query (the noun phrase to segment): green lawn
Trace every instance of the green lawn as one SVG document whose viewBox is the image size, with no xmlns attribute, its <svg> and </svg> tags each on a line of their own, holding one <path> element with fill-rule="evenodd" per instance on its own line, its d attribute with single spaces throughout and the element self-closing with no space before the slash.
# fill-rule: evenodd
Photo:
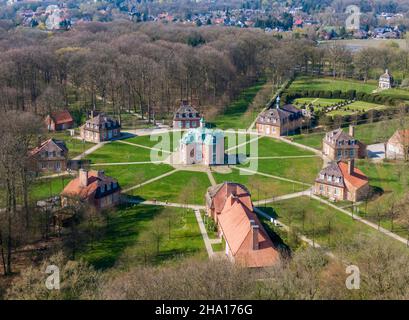
<svg viewBox="0 0 409 320">
<path fill-rule="evenodd" d="M 171 151 L 175 149 L 179 146 L 179 142 L 184 133 L 181 130 L 176 132 L 167 132 L 159 134 L 155 134 L 142 136 L 138 136 L 134 137 L 124 140 L 124 141 L 142 145 L 149 147 L 153 147 L 162 149 L 167 151 Z"/>
<path fill-rule="evenodd" d="M 273 206 L 261 209 L 271 216 L 275 217 L 291 228 L 324 246 L 336 251 L 337 248 L 342 249 L 342 243 L 359 233 L 374 233 L 377 231 L 359 222 L 354 220 L 350 217 L 316 200 L 306 197 L 302 197 L 295 199 L 275 202 Z M 262 222 L 268 222 L 263 217 Z"/>
<path fill-rule="evenodd" d="M 384 215 L 388 208 L 400 200 L 401 200 L 404 195 L 409 192 L 409 171 L 407 165 L 396 163 L 375 164 L 361 159 L 357 164 L 358 166 L 369 178 L 370 186 L 377 190 L 377 196 L 372 200 L 367 203 L 364 202 L 360 207 L 363 215 L 373 220 L 378 220 L 378 214 L 380 216 Z M 390 221 L 384 217 L 383 217 L 387 222 L 386 228 L 390 227 Z M 405 231 L 403 236 L 407 237 L 407 231 Z"/>
<path fill-rule="evenodd" d="M 388 106 L 378 104 L 361 101 L 356 101 L 352 103 L 341 108 L 327 113 L 327 115 L 331 116 L 340 115 L 342 116 L 347 115 L 352 115 L 358 113 L 362 113 L 366 112 L 370 110 L 381 110 L 389 107 L 386 107 Z"/>
<path fill-rule="evenodd" d="M 334 79 L 330 77 L 320 77 L 302 76 L 293 81 L 287 91 L 319 90 L 320 91 L 329 91 L 340 90 L 344 92 L 351 90 L 355 90 L 358 92 L 363 92 L 370 93 L 377 88 L 377 84 L 374 82 L 369 82 L 365 83 L 360 81 L 349 79 L 341 80 L 343 79 Z"/>
<path fill-rule="evenodd" d="M 285 156 L 294 156 L 311 155 L 315 155 L 312 151 L 305 150 L 281 141 L 271 138 L 267 137 L 263 137 L 258 140 L 258 157 Z"/>
<path fill-rule="evenodd" d="M 159 180 L 143 186 L 132 191 L 133 195 L 149 200 L 167 201 L 172 202 L 194 204 L 204 204 L 204 197 L 208 187 L 210 186 L 210 182 L 206 173 L 186 171 L 179 171 Z"/>
<path fill-rule="evenodd" d="M 190 256 L 206 257 L 203 240 L 196 220 L 193 211 L 176 208 L 165 208 L 157 206 L 133 205 L 121 205 L 118 209 L 110 213 L 106 227 L 102 228 L 99 236 L 94 240 L 87 243 L 79 255 L 98 268 L 106 269 L 115 266 L 121 268 L 137 265 L 152 264 L 159 264 Z"/>
<path fill-rule="evenodd" d="M 230 181 L 242 184 L 247 187 L 252 195 L 252 200 L 254 201 L 261 200 L 278 196 L 298 191 L 307 189 L 307 187 L 302 187 L 299 185 L 295 185 L 292 183 L 256 174 L 240 174 L 240 170 L 232 168 L 231 173 L 224 174 L 215 172 L 213 172 L 213 176 L 217 183 L 221 183 L 225 181 Z"/>
<path fill-rule="evenodd" d="M 86 159 L 90 159 L 92 163 L 105 163 L 128 162 L 139 162 L 150 161 L 151 150 L 144 148 L 126 144 L 116 141 L 114 141 L 105 145 L 99 149 L 87 156 Z"/>
<path fill-rule="evenodd" d="M 305 104 L 307 105 L 311 104 L 315 107 L 320 107 L 318 106 L 324 107 L 336 104 L 341 102 L 345 100 L 341 99 L 337 99 L 317 98 L 312 98 L 306 97 L 308 98 L 301 98 L 295 99 L 293 103 L 297 106 L 300 106 Z"/>
<path fill-rule="evenodd" d="M 321 170 L 322 166 L 322 162 L 321 158 L 317 157 L 313 157 L 309 158 L 304 158 L 282 159 L 258 159 L 258 172 L 264 173 L 281 177 L 310 184 L 313 184 L 317 174 Z"/>
<path fill-rule="evenodd" d="M 29 199 L 32 201 L 38 201 L 38 200 L 50 198 L 50 197 L 59 195 L 64 188 L 73 177 L 68 175 L 67 176 L 55 177 L 56 178 L 40 179 L 36 180 L 30 188 L 29 193 Z"/>
<path fill-rule="evenodd" d="M 377 94 L 381 95 L 385 95 L 390 97 L 393 98 L 404 100 L 409 100 L 409 91 L 408 89 L 392 88 L 390 89 L 381 91 Z"/>
<path fill-rule="evenodd" d="M 325 134 L 326 133 L 313 133 L 311 134 L 303 134 L 291 136 L 291 138 L 294 142 L 314 148 L 320 150 L 322 149 L 322 141 Z"/>
<path fill-rule="evenodd" d="M 166 164 L 136 164 L 134 165 L 125 165 L 103 166 L 94 166 L 93 169 L 98 170 L 103 169 L 107 175 L 116 178 L 123 189 L 136 185 L 140 183 L 161 175 L 174 169 Z"/>
<path fill-rule="evenodd" d="M 382 142 L 386 142 L 395 132 L 399 128 L 400 124 L 400 119 L 393 119 L 389 120 L 371 123 L 359 125 L 355 127 L 355 135 L 357 139 L 364 143 L 368 144 L 372 144 Z"/>
<path fill-rule="evenodd" d="M 219 128 L 224 129 L 248 128 L 257 116 L 264 106 L 259 106 L 253 110 L 248 109 L 257 93 L 267 84 L 259 83 L 246 89 L 241 93 L 237 99 L 227 106 L 224 112 L 214 117 L 214 119 L 209 119 L 209 122 Z"/>
</svg>

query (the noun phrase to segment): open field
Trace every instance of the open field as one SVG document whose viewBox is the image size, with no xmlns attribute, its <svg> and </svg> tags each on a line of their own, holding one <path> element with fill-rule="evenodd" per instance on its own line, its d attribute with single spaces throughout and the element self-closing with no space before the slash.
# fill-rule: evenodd
<svg viewBox="0 0 409 320">
<path fill-rule="evenodd" d="M 375 230 L 361 223 L 354 220 L 350 217 L 316 200 L 305 197 L 301 197 L 296 199 L 275 202 L 273 207 L 261 208 L 263 211 L 278 219 L 291 228 L 313 240 L 323 246 L 334 250 L 341 247 L 343 243 L 355 235 L 361 233 L 375 233 Z M 261 218 L 263 222 L 267 222 L 265 218 Z"/>
<path fill-rule="evenodd" d="M 102 147 L 86 157 L 86 159 L 91 160 L 92 163 L 105 163 L 128 162 L 137 162 L 150 161 L 151 150 L 136 146 L 122 143 L 117 141 L 112 142 L 108 143 Z"/>
<path fill-rule="evenodd" d="M 117 178 L 120 185 L 123 189 L 134 186 L 170 171 L 174 169 L 166 164 L 136 164 L 134 165 L 126 165 L 104 166 L 96 166 L 92 169 L 103 169 L 106 175 Z"/>
<path fill-rule="evenodd" d="M 175 150 L 178 146 L 179 141 L 185 132 L 179 131 L 177 132 L 168 132 L 149 135 L 139 136 L 133 137 L 125 140 L 125 141 L 150 147 L 160 148 L 166 151 L 170 151 Z"/>
<path fill-rule="evenodd" d="M 356 90 L 357 92 L 361 92 L 370 93 L 377 88 L 377 82 L 370 82 L 364 83 L 363 81 L 359 81 L 350 79 L 335 79 L 328 77 L 319 77 L 301 76 L 291 83 L 287 91 L 319 90 L 317 91 L 330 91 L 339 90 L 345 92 L 351 90 Z"/>
<path fill-rule="evenodd" d="M 290 139 L 297 143 L 299 143 L 316 149 L 321 150 L 322 148 L 322 140 L 325 134 L 326 133 L 320 132 L 319 133 L 303 134 L 295 135 L 290 137 Z"/>
<path fill-rule="evenodd" d="M 208 187 L 210 186 L 210 182 L 206 173 L 200 172 L 182 171 L 178 171 L 157 181 L 151 183 L 131 191 L 132 194 L 141 198 L 148 200 L 168 201 L 170 202 L 194 204 L 204 204 L 204 196 Z"/>
<path fill-rule="evenodd" d="M 290 145 L 287 143 L 280 141 L 267 137 L 263 137 L 258 140 L 258 157 L 284 156 L 295 156 L 314 155 L 314 153 L 310 151 L 298 148 L 298 147 Z"/>
<path fill-rule="evenodd" d="M 294 100 L 293 102 L 296 106 L 300 106 L 305 104 L 307 105 L 311 104 L 315 107 L 324 107 L 336 104 L 345 101 L 342 99 L 335 99 L 321 98 L 308 97 L 304 98 L 299 98 Z"/>
<path fill-rule="evenodd" d="M 217 183 L 221 183 L 225 181 L 230 181 L 240 183 L 246 186 L 249 190 L 252 196 L 252 200 L 255 201 L 278 196 L 294 192 L 296 187 L 298 192 L 301 187 L 300 185 L 295 186 L 290 182 L 280 180 L 256 174 L 240 174 L 240 171 L 237 169 L 233 169 L 230 173 L 223 174 L 221 173 L 213 172 L 213 176 Z M 307 189 L 306 185 L 303 189 Z"/>
<path fill-rule="evenodd" d="M 168 262 L 178 258 L 191 256 L 206 257 L 203 240 L 199 228 L 192 210 L 188 210 L 176 208 L 165 208 L 157 206 L 131 205 L 122 205 L 113 212 L 109 213 L 106 227 L 102 227 L 100 235 L 87 243 L 80 254 L 80 256 L 98 268 L 104 269 L 115 266 L 118 261 L 124 268 L 136 265 L 157 264 Z"/>
<path fill-rule="evenodd" d="M 370 110 L 380 110 L 388 108 L 388 106 L 372 103 L 361 101 L 354 101 L 354 102 L 339 109 L 330 112 L 326 114 L 330 116 L 341 115 L 350 115 L 362 112 L 362 113 L 366 112 Z"/>
</svg>

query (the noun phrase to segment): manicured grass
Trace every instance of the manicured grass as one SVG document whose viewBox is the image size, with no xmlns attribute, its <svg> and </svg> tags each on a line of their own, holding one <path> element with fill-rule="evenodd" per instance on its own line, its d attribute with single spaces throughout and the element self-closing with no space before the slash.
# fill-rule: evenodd
<svg viewBox="0 0 409 320">
<path fill-rule="evenodd" d="M 390 89 L 381 91 L 377 94 L 383 95 L 390 96 L 388 97 L 404 100 L 409 100 L 409 91 L 408 89 L 392 88 Z"/>
<path fill-rule="evenodd" d="M 159 134 L 155 134 L 142 136 L 138 136 L 127 139 L 124 141 L 146 146 L 148 147 L 152 147 L 165 150 L 167 151 L 171 151 L 175 149 L 179 146 L 179 142 L 185 132 L 179 131 L 175 132 L 166 132 Z"/>
<path fill-rule="evenodd" d="M 271 178 L 256 174 L 252 174 L 244 171 L 241 175 L 239 170 L 233 168 L 231 173 L 224 174 L 220 173 L 213 172 L 213 176 L 217 183 L 221 183 L 225 181 L 230 181 L 242 184 L 247 187 L 252 195 L 252 200 L 254 201 L 261 200 L 278 196 L 294 192 L 295 190 L 300 192 L 301 186 L 297 185 L 295 187 L 292 183 Z M 307 187 L 301 187 L 304 191 Z"/>
<path fill-rule="evenodd" d="M 324 107 L 336 104 L 337 103 L 344 101 L 343 99 L 337 99 L 317 98 L 312 98 L 306 97 L 308 98 L 299 98 L 294 100 L 294 104 L 297 106 L 300 106 L 306 104 L 306 105 L 311 104 L 315 107 L 320 107 L 318 106 Z"/>
<path fill-rule="evenodd" d="M 92 168 L 98 170 L 103 169 L 106 175 L 116 178 L 123 189 L 136 185 L 140 183 L 161 175 L 174 169 L 166 164 L 136 164 L 134 165 L 127 165 L 103 166 L 95 166 Z"/>
<path fill-rule="evenodd" d="M 386 226 L 384 227 L 389 228 L 390 219 L 384 217 L 387 210 L 395 203 L 401 200 L 404 195 L 409 191 L 409 171 L 407 165 L 400 163 L 395 163 L 375 164 L 361 159 L 357 164 L 360 169 L 368 176 L 371 187 L 377 191 L 377 196 L 372 200 L 367 203 L 365 202 L 360 206 L 360 210 L 364 216 L 374 221 L 380 217 L 384 220 L 388 220 Z M 403 236 L 407 237 L 407 231 L 404 231 Z"/>
<path fill-rule="evenodd" d="M 30 200 L 35 201 L 48 198 L 59 195 L 64 188 L 73 178 L 72 176 L 63 176 L 59 177 L 44 179 L 37 179 L 31 187 L 29 192 L 29 196 Z"/>
<path fill-rule="evenodd" d="M 312 157 L 310 158 L 304 158 L 282 159 L 258 159 L 258 172 L 260 172 L 302 182 L 312 185 L 318 173 L 322 167 L 322 162 L 321 158 L 317 157 Z"/>
<path fill-rule="evenodd" d="M 320 150 L 322 149 L 322 140 L 325 134 L 326 133 L 314 133 L 310 134 L 305 134 L 295 135 L 290 138 L 295 142 Z"/>
<path fill-rule="evenodd" d="M 139 162 L 150 161 L 151 150 L 131 145 L 126 144 L 116 141 L 114 141 L 105 145 L 99 149 L 92 153 L 85 158 L 89 159 L 93 163 L 105 163 L 128 162 Z"/>
<path fill-rule="evenodd" d="M 81 140 L 74 137 L 72 137 L 67 133 L 69 132 L 56 132 L 54 133 L 49 133 L 46 138 L 53 138 L 59 140 L 63 140 L 65 143 L 69 151 L 69 158 L 72 158 L 77 156 L 93 146 L 94 146 L 94 144 L 89 142 L 84 142 Z"/>
<path fill-rule="evenodd" d="M 388 120 L 384 121 L 365 124 L 359 125 L 355 127 L 355 137 L 362 142 L 366 144 L 372 144 L 382 142 L 386 142 L 395 132 L 399 128 L 400 124 L 399 123 L 399 119 Z"/>
<path fill-rule="evenodd" d="M 271 138 L 267 137 L 263 137 L 258 140 L 258 157 L 279 156 L 292 156 L 311 155 L 315 154 L 311 151 L 305 150 L 281 141 Z"/>
<path fill-rule="evenodd" d="M 389 107 L 386 107 L 388 106 L 378 104 L 361 101 L 356 101 L 352 103 L 341 108 L 330 112 L 326 114 L 330 116 L 341 115 L 350 115 L 362 112 L 366 112 L 370 110 L 381 110 Z"/>
<path fill-rule="evenodd" d="M 83 249 L 80 256 L 98 268 L 106 269 L 115 266 L 120 268 L 145 264 L 159 264 L 189 256 L 205 257 L 204 243 L 196 220 L 193 211 L 176 208 L 165 208 L 157 206 L 131 205 L 121 205 L 119 208 L 109 214 L 106 227 L 102 228 L 100 237 L 88 243 Z"/>
<path fill-rule="evenodd" d="M 133 195 L 149 200 L 167 201 L 172 202 L 194 204 L 204 204 L 204 197 L 207 189 L 210 185 L 210 182 L 206 173 L 185 171 L 179 171 L 159 180 L 143 186 L 132 191 Z"/>
<path fill-rule="evenodd" d="M 272 207 L 264 208 L 260 208 L 265 212 L 278 219 L 291 228 L 313 240 L 325 247 L 329 247 L 331 250 L 342 249 L 342 243 L 359 233 L 374 233 L 377 231 L 369 227 L 360 222 L 354 220 L 350 217 L 316 200 L 306 197 L 301 197 L 295 199 L 276 202 Z M 265 223 L 266 219 L 262 218 Z"/>
<path fill-rule="evenodd" d="M 302 76 L 293 81 L 288 90 L 289 91 L 317 90 L 322 91 L 329 91 L 340 90 L 344 92 L 350 90 L 355 90 L 358 92 L 363 92 L 370 93 L 377 88 L 377 84 L 374 82 L 369 82 L 365 83 L 360 81 L 349 79 L 341 80 L 343 79 L 335 79 L 328 77 L 320 77 Z"/>
<path fill-rule="evenodd" d="M 259 112 L 264 106 L 260 106 L 259 108 L 252 110 L 248 110 L 251 103 L 258 92 L 258 91 L 262 89 L 265 84 L 263 83 L 259 83 L 244 90 L 235 101 L 228 105 L 223 113 L 216 116 L 215 119 L 211 119 L 208 121 L 217 127 L 223 129 L 248 128 L 257 116 Z"/>
</svg>

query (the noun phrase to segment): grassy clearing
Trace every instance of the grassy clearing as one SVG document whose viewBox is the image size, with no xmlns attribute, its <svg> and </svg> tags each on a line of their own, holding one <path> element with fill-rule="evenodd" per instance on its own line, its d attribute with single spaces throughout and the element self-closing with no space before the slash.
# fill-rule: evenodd
<svg viewBox="0 0 409 320">
<path fill-rule="evenodd" d="M 335 79 L 328 77 L 320 77 L 302 76 L 293 81 L 287 91 L 319 90 L 320 91 L 329 91 L 340 90 L 344 92 L 351 90 L 355 90 L 358 92 L 363 92 L 370 93 L 377 88 L 376 82 L 369 82 L 365 83 L 360 81 L 349 79 L 341 80 L 343 79 Z"/>
<path fill-rule="evenodd" d="M 86 159 L 90 159 L 92 163 L 106 163 L 129 162 L 139 162 L 150 161 L 151 150 L 131 145 L 126 144 L 116 141 L 114 141 L 105 145 L 91 154 L 86 157 Z"/>
<path fill-rule="evenodd" d="M 252 195 L 252 200 L 256 201 L 274 197 L 286 194 L 291 193 L 297 188 L 297 192 L 300 186 L 294 186 L 292 183 L 271 178 L 256 174 L 244 174 L 240 174 L 240 171 L 237 169 L 232 169 L 232 172 L 225 174 L 213 172 L 213 176 L 217 183 L 221 183 L 225 181 L 231 181 L 245 185 L 249 190 Z"/>
<path fill-rule="evenodd" d="M 355 137 L 362 142 L 366 144 L 372 144 L 382 142 L 386 142 L 395 132 L 399 128 L 400 124 L 400 119 L 393 119 L 389 120 L 371 123 L 359 125 L 355 127 Z"/>
<path fill-rule="evenodd" d="M 29 197 L 31 201 L 37 201 L 43 199 L 50 198 L 50 197 L 59 195 L 64 188 L 74 177 L 68 176 L 63 176 L 59 177 L 46 179 L 42 179 L 36 180 L 34 184 L 31 187 L 29 193 Z"/>
<path fill-rule="evenodd" d="M 165 150 L 166 151 L 170 151 L 174 150 L 179 146 L 179 142 L 183 135 L 182 130 L 177 132 L 167 132 L 158 134 L 154 134 L 142 136 L 138 136 L 130 138 L 125 140 L 127 142 L 143 145 L 149 147 L 153 147 Z"/>
<path fill-rule="evenodd" d="M 344 101 L 343 99 L 337 99 L 317 98 L 297 98 L 299 99 L 295 99 L 293 103 L 297 106 L 304 105 L 304 104 L 308 105 L 311 104 L 315 107 L 320 107 L 318 106 L 324 107 L 336 104 Z"/>
<path fill-rule="evenodd" d="M 311 157 L 311 158 L 277 159 L 264 159 L 258 160 L 258 172 L 264 173 L 306 183 L 312 184 L 316 177 L 316 176 L 322 167 L 322 162 L 321 158 L 317 157 Z"/>
<path fill-rule="evenodd" d="M 316 200 L 306 197 L 301 197 L 294 200 L 288 200 L 276 202 L 273 207 L 262 208 L 263 211 L 278 219 L 297 232 L 303 234 L 323 246 L 335 250 L 342 247 L 342 243 L 359 233 L 375 233 L 375 230 L 328 206 Z"/>
<path fill-rule="evenodd" d="M 281 141 L 271 138 L 267 137 L 263 137 L 258 140 L 258 157 L 281 156 L 296 156 L 311 155 L 315 154 L 311 151 L 305 150 Z"/>
<path fill-rule="evenodd" d="M 180 203 L 197 204 L 204 205 L 204 196 L 210 184 L 210 182 L 206 173 L 185 171 L 179 171 L 168 176 L 141 187 L 132 191 L 132 194 L 145 199 L 151 200 L 155 199 L 159 201 L 166 201 Z"/>
<path fill-rule="evenodd" d="M 102 167 L 98 166 L 92 167 L 95 169 L 103 169 L 107 175 L 116 178 L 122 188 L 126 188 L 134 186 L 170 171 L 174 169 L 170 166 L 165 164 L 137 164 L 135 165 L 129 165 L 107 166 Z"/>
<path fill-rule="evenodd" d="M 313 133 L 311 134 L 303 134 L 291 136 L 291 138 L 294 142 L 298 143 L 320 150 L 322 149 L 322 141 L 324 137 L 325 133 Z"/>
<path fill-rule="evenodd" d="M 260 106 L 251 110 L 249 108 L 253 100 L 257 94 L 264 86 L 269 84 L 259 83 L 246 89 L 239 95 L 238 99 L 234 101 L 229 105 L 225 109 L 224 113 L 217 115 L 214 119 L 210 119 L 210 123 L 215 126 L 222 129 L 248 128 L 257 116 L 260 111 L 264 106 Z"/>
<path fill-rule="evenodd" d="M 122 205 L 114 212 L 109 213 L 106 226 L 102 228 L 99 237 L 92 241 L 88 242 L 79 255 L 98 268 L 106 269 L 114 266 L 121 267 L 129 267 L 135 265 L 154 265 L 171 262 L 182 257 L 195 256 L 206 257 L 203 240 L 196 220 L 193 211 L 176 208 L 166 208 L 155 206 L 133 205 Z"/>
</svg>

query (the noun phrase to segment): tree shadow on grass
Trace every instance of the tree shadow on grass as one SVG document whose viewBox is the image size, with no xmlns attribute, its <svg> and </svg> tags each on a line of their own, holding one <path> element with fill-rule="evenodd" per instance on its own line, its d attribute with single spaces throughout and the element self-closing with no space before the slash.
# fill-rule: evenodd
<svg viewBox="0 0 409 320">
<path fill-rule="evenodd" d="M 136 204 L 122 204 L 118 206 L 114 212 L 108 213 L 106 226 L 103 227 L 101 236 L 92 243 L 85 244 L 84 250 L 82 256 L 97 269 L 106 269 L 114 266 L 116 262 L 126 248 L 137 243 L 139 234 L 143 230 L 144 224 L 152 220 L 163 211 L 164 207 L 147 205 L 135 203 Z"/>
</svg>

